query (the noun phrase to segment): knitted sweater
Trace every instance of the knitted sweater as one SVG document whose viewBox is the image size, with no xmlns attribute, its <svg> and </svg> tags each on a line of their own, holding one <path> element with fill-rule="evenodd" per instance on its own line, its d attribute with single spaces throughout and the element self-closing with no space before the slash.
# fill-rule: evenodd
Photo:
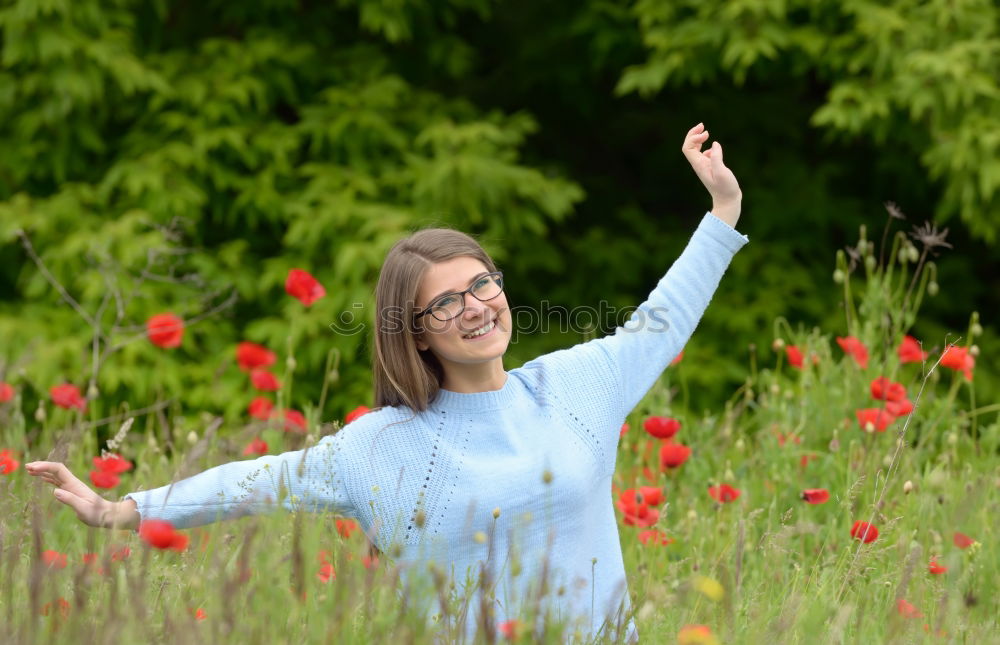
<svg viewBox="0 0 1000 645">
<path fill-rule="evenodd" d="M 471 394 L 441 390 L 427 410 L 417 414 L 407 407 L 383 407 L 362 416 L 308 449 L 224 464 L 169 486 L 125 495 L 134 500 L 143 519 L 164 519 L 181 528 L 270 510 L 278 499 L 285 508 L 330 512 L 355 518 L 377 546 L 403 567 L 404 581 L 428 569 L 430 563 L 453 577 L 459 596 L 486 570 L 490 584 L 495 623 L 525 615 L 523 608 L 543 608 L 585 636 L 625 634 L 631 640 L 637 637 L 633 621 L 621 621 L 630 604 L 611 488 L 620 429 L 626 416 L 644 396 L 692 334 L 733 255 L 749 240 L 716 216 L 706 213 L 684 250 L 646 300 L 614 334 L 544 355 L 508 372 L 502 389 Z M 475 631 L 481 598 L 476 594 L 465 617 L 467 633 Z M 437 610 L 434 593 L 415 593 L 431 613 Z M 539 599 L 540 581 L 544 576 L 546 593 Z"/>
</svg>

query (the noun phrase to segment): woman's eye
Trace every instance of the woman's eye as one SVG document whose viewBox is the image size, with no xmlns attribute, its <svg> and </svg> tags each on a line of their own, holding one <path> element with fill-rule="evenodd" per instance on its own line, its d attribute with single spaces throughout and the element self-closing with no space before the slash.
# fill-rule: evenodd
<svg viewBox="0 0 1000 645">
<path fill-rule="evenodd" d="M 454 296 L 449 296 L 441 299 L 436 302 L 435 307 L 447 307 L 455 302 Z"/>
<path fill-rule="evenodd" d="M 488 276 L 476 282 L 474 289 L 478 290 L 486 286 L 491 280 Z"/>
</svg>

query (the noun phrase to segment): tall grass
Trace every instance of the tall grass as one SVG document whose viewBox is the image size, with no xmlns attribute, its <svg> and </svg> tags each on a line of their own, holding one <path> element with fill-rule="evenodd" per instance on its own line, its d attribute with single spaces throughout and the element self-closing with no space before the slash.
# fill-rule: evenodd
<svg viewBox="0 0 1000 645">
<path fill-rule="evenodd" d="M 745 384 L 709 415 L 695 415 L 677 400 L 686 387 L 684 361 L 672 367 L 632 414 L 620 444 L 613 495 L 640 485 L 662 486 L 666 494 L 656 526 L 670 543 L 639 542 L 640 527 L 619 525 L 635 620 L 643 643 L 676 642 L 684 625 L 707 625 L 691 642 L 751 643 L 1000 642 L 1000 560 L 997 556 L 1000 430 L 995 403 L 976 404 L 974 380 L 936 363 L 948 341 L 971 347 L 980 331 L 975 313 L 954 339 L 924 339 L 926 362 L 901 364 L 896 349 L 903 334 L 913 327 L 922 299 L 937 289 L 931 257 L 944 238 L 930 228 L 889 237 L 889 226 L 878 244 L 868 241 L 863 229 L 858 245 L 838 254 L 835 278 L 843 287 L 844 328 L 833 330 L 795 328 L 786 320 L 776 320 L 774 347 L 752 349 Z M 182 552 L 149 549 L 133 532 L 88 529 L 52 497 L 50 486 L 30 479 L 21 468 L 0 478 L 0 638 L 5 642 L 256 642 L 419 643 L 459 639 L 456 617 L 482 609 L 488 596 L 472 578 L 468 594 L 436 568 L 404 585 L 392 549 L 375 560 L 361 531 L 350 533 L 333 516 L 278 512 L 192 529 L 190 546 Z M 0 406 L 0 448 L 12 450 L 21 461 L 56 458 L 83 475 L 100 450 L 93 427 L 135 417 L 135 426 L 116 437 L 117 450 L 138 464 L 120 486 L 121 491 L 156 485 L 241 456 L 242 446 L 263 427 L 204 416 L 187 437 L 161 405 L 96 421 L 59 409 L 24 415 L 16 399 Z M 857 409 L 880 406 L 869 394 L 871 380 L 881 375 L 903 384 L 916 408 L 881 432 L 865 432 L 854 415 Z M 675 441 L 692 446 L 693 454 L 681 467 L 664 471 L 657 465 L 657 442 L 642 431 L 642 420 L 650 415 L 672 415 L 683 423 Z M 575 638 L 560 622 L 523 616 L 515 637 L 522 642 L 565 642 Z M 866 369 L 841 350 L 833 336 L 857 337 L 871 352 Z M 273 451 L 300 448 L 303 439 L 269 426 L 263 432 Z M 510 640 L 485 612 L 476 638 L 483 643 Z M 742 491 L 736 500 L 720 504 L 707 494 L 709 485 L 729 483 Z M 851 526 L 860 520 L 876 525 L 879 538 L 867 544 L 850 537 Z M 805 504 L 800 493 L 810 488 L 826 488 L 832 496 L 824 505 Z M 789 365 L 787 346 L 797 346 L 805 358 L 802 369 Z M 65 569 L 43 561 L 47 549 L 66 555 Z M 962 549 L 952 539 L 956 530 L 976 540 Z M 948 571 L 932 575 L 927 568 L 932 557 Z M 718 301 L 708 315 L 718 315 L 725 305 Z"/>
</svg>

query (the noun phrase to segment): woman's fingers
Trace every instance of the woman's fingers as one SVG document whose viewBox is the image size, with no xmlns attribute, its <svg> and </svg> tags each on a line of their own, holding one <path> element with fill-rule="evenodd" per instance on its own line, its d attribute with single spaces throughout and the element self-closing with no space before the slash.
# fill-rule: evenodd
<svg viewBox="0 0 1000 645">
<path fill-rule="evenodd" d="M 25 465 L 26 471 L 30 474 L 71 493 L 78 497 L 85 498 L 99 497 L 87 485 L 80 480 L 62 463 L 43 461 L 39 462 L 33 462 Z"/>
</svg>

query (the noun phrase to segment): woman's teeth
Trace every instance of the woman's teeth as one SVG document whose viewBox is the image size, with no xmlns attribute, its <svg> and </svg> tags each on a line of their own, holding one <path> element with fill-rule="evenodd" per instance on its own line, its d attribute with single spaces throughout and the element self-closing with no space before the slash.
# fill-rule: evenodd
<svg viewBox="0 0 1000 645">
<path fill-rule="evenodd" d="M 465 335 L 464 338 L 473 338 L 487 333 L 493 329 L 495 323 L 491 322 L 486 325 L 482 327 L 478 330 L 472 333 Z"/>
</svg>

